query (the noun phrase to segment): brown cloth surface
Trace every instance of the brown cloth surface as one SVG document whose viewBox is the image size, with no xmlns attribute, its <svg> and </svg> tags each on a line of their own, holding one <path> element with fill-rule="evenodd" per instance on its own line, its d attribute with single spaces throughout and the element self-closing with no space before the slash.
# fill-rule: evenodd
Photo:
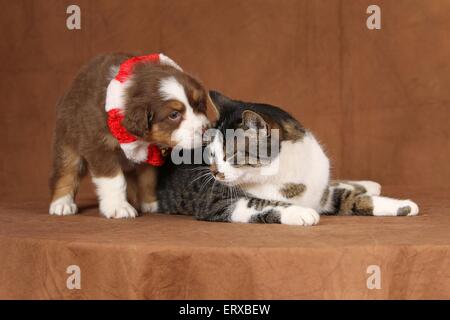
<svg viewBox="0 0 450 320">
<path fill-rule="evenodd" d="M 238 0 L 220 1 L 200 0 L 178 1 L 152 0 L 77 0 L 81 10 L 81 30 L 70 31 L 66 27 L 66 8 L 74 2 L 67 0 L 0 0 L 0 129 L 0 209 L 2 237 L 0 243 L 0 292 L 2 297 L 250 297 L 367 297 L 449 297 L 448 255 L 449 213 L 448 195 L 450 176 L 448 161 L 450 154 L 450 0 L 421 0 L 375 1 L 381 8 L 382 30 L 371 31 L 366 28 L 366 10 L 372 0 Z M 332 160 L 334 178 L 368 179 L 396 187 L 393 194 L 419 201 L 422 216 L 411 218 L 323 218 L 319 226 L 312 228 L 294 228 L 283 226 L 252 226 L 200 223 L 185 217 L 147 216 L 131 221 L 108 221 L 97 216 L 95 206 L 79 216 L 58 219 L 47 215 L 50 149 L 56 102 L 82 65 L 99 53 L 130 50 L 139 53 L 164 52 L 210 87 L 236 98 L 279 105 L 290 112 L 315 134 L 324 145 Z M 64 284 L 66 265 L 79 262 L 83 271 L 82 292 L 66 292 Z M 380 262 L 383 268 L 383 290 L 366 291 L 366 265 Z M 91 199 L 92 191 L 88 184 L 81 189 L 81 199 Z"/>
<path fill-rule="evenodd" d="M 266 102 L 280 106 L 290 112 L 317 136 L 324 145 L 333 162 L 334 177 L 350 179 L 372 179 L 384 185 L 415 186 L 440 189 L 448 187 L 450 179 L 450 125 L 450 0 L 417 0 L 377 1 L 382 11 L 382 29 L 373 31 L 366 29 L 366 9 L 374 1 L 366 0 L 245 0 L 216 1 L 206 0 L 172 1 L 158 0 L 77 0 L 81 10 L 81 30 L 69 31 L 66 27 L 66 8 L 73 2 L 64 0 L 0 0 L 0 97 L 2 138 L 0 142 L 0 200 L 40 200 L 49 198 L 47 184 L 50 165 L 50 143 L 54 122 L 56 101 L 68 87 L 81 66 L 98 54 L 105 52 L 127 51 L 143 53 L 164 52 L 209 87 L 243 100 Z"/>
<path fill-rule="evenodd" d="M 133 220 L 110 220 L 100 217 L 93 202 L 83 202 L 81 215 L 62 217 L 48 216 L 46 203 L 31 203 L 0 208 L 0 298 L 83 298 L 212 299 L 342 299 L 395 299 L 450 298 L 450 201 L 448 197 L 410 191 L 419 202 L 422 212 L 421 216 L 380 218 L 372 217 L 323 217 L 319 225 L 311 227 L 217 223 L 195 221 L 190 216 L 146 215 Z M 81 290 L 69 290 L 66 286 L 68 265 L 79 265 L 81 272 Z M 366 283 L 368 278 L 367 269 L 369 265 L 379 265 L 381 273 L 381 289 L 368 290 Z M 390 194 L 401 195 L 394 189 L 390 189 Z"/>
</svg>

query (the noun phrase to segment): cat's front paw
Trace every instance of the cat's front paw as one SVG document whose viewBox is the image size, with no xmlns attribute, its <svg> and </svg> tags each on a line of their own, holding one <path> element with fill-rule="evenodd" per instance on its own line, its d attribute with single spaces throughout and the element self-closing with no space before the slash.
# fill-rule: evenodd
<svg viewBox="0 0 450 320">
<path fill-rule="evenodd" d="M 77 213 L 77 207 L 73 200 L 72 196 L 67 195 L 67 196 L 62 197 L 52 202 L 49 209 L 49 214 L 52 215 L 57 215 L 61 216 L 68 215 L 72 215 Z"/>
<path fill-rule="evenodd" d="M 127 202 L 125 201 L 100 201 L 100 210 L 101 214 L 108 218 L 122 219 L 125 218 L 134 218 L 138 215 L 136 209 Z"/>
<path fill-rule="evenodd" d="M 285 208 L 281 212 L 281 218 L 280 220 L 282 224 L 308 226 L 315 225 L 319 222 L 320 216 L 314 209 L 310 208 L 306 208 L 298 206 L 293 205 Z"/>
</svg>

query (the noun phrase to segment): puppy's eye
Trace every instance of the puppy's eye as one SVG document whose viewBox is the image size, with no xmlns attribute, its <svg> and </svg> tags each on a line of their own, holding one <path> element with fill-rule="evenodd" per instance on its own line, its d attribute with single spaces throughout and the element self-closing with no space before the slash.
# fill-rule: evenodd
<svg viewBox="0 0 450 320">
<path fill-rule="evenodd" d="M 171 120 L 177 120 L 179 119 L 181 115 L 180 112 L 176 111 L 174 111 L 170 113 L 168 117 Z"/>
</svg>

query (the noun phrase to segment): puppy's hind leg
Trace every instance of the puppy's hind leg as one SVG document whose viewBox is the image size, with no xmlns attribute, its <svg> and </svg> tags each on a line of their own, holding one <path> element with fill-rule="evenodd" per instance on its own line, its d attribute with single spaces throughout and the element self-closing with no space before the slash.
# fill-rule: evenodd
<svg viewBox="0 0 450 320">
<path fill-rule="evenodd" d="M 157 174 L 157 168 L 146 164 L 144 164 L 137 168 L 138 180 L 138 185 L 139 199 L 141 212 L 146 213 L 156 212 L 158 209 L 158 205 L 156 196 Z"/>
<path fill-rule="evenodd" d="M 140 204 L 139 206 L 138 190 L 138 186 L 136 170 L 131 170 L 133 171 L 124 172 L 124 174 L 127 186 L 127 199 L 130 204 L 136 209 L 139 210 Z"/>
<path fill-rule="evenodd" d="M 79 185 L 80 178 L 84 173 L 84 164 L 82 159 L 78 153 L 72 148 L 68 146 L 59 145 L 55 144 L 53 159 L 53 168 L 50 183 L 52 198 L 49 210 L 50 215 L 71 215 L 77 213 L 77 207 L 74 201 Z"/>
</svg>

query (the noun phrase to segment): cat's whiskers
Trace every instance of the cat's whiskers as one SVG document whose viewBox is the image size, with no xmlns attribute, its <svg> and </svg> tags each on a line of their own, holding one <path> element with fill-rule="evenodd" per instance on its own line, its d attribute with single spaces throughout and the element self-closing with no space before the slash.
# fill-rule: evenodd
<svg viewBox="0 0 450 320">
<path fill-rule="evenodd" d="M 237 156 L 237 153 L 235 153 L 235 154 L 226 159 L 225 162 L 228 162 Z"/>
<path fill-rule="evenodd" d="M 211 196 L 215 186 L 217 179 L 213 176 L 214 177 L 213 184 L 210 190 L 210 196 Z"/>
<path fill-rule="evenodd" d="M 209 175 L 212 175 L 212 173 L 208 170 L 209 171 L 202 174 L 195 178 L 192 182 L 194 182 Z"/>
<path fill-rule="evenodd" d="M 186 169 L 189 170 L 197 170 L 208 169 L 208 166 L 195 166 L 197 167 Z"/>
<path fill-rule="evenodd" d="M 186 168 L 183 170 L 196 171 L 202 171 L 209 170 L 209 167 L 207 166 L 200 166 L 198 167 L 190 168 Z"/>
<path fill-rule="evenodd" d="M 234 203 L 234 199 L 233 188 L 228 186 L 224 186 L 227 188 L 227 194 L 230 205 L 232 205 Z"/>
<path fill-rule="evenodd" d="M 243 192 L 243 189 L 241 183 L 236 183 L 238 184 L 234 185 L 234 187 L 236 191 L 237 194 L 238 191 L 242 191 L 240 192 L 246 199 L 247 200 L 248 200 L 248 196 L 246 192 Z"/>
<path fill-rule="evenodd" d="M 213 175 L 209 172 L 210 176 L 205 180 L 201 186 L 199 191 L 202 192 L 205 187 L 214 179 Z"/>
<path fill-rule="evenodd" d="M 235 199 L 239 198 L 238 197 L 236 189 L 233 185 L 230 189 L 231 189 L 232 197 L 232 203 L 236 202 L 235 201 Z"/>
</svg>

